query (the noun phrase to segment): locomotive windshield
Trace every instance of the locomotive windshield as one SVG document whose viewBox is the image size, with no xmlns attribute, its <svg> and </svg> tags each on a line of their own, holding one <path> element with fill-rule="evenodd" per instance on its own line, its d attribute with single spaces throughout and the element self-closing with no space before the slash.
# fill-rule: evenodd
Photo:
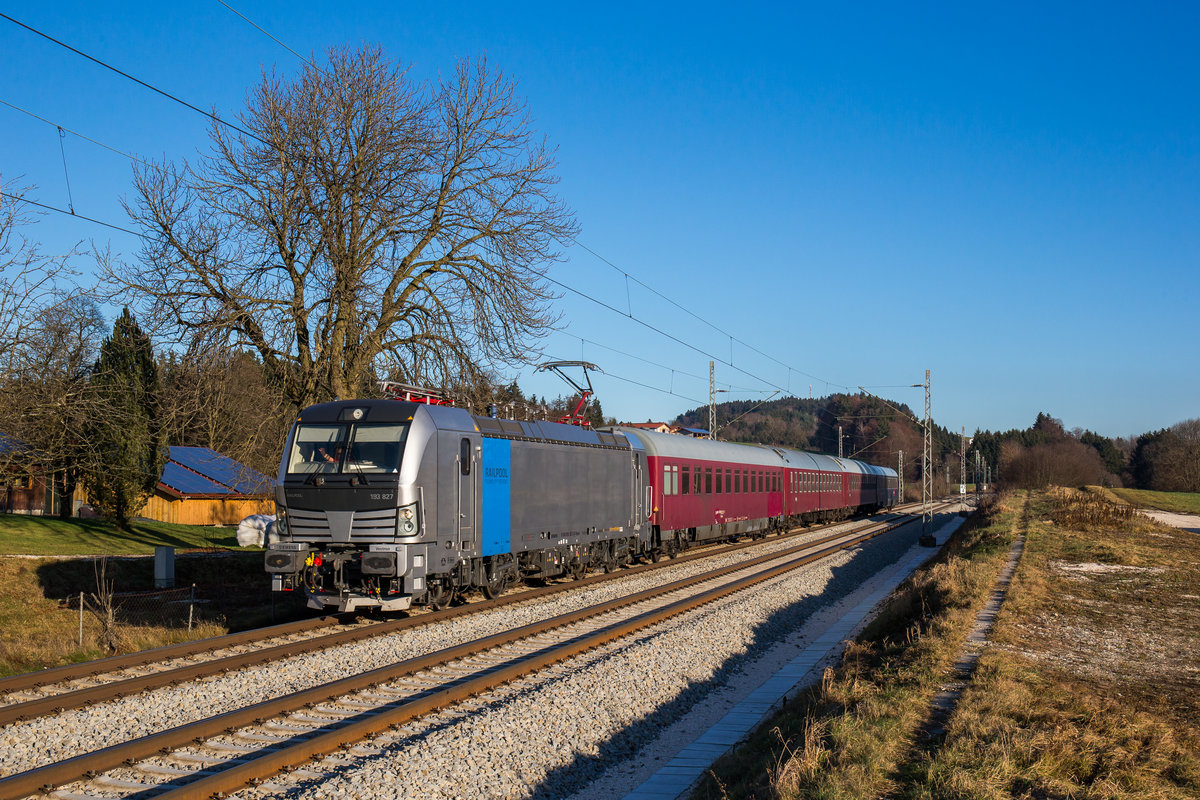
<svg viewBox="0 0 1200 800">
<path fill-rule="evenodd" d="M 370 424 L 366 423 L 352 424 L 331 423 L 327 424 L 297 424 L 288 456 L 287 472 L 300 474 L 315 473 L 398 473 L 409 424 L 404 423 Z"/>
</svg>

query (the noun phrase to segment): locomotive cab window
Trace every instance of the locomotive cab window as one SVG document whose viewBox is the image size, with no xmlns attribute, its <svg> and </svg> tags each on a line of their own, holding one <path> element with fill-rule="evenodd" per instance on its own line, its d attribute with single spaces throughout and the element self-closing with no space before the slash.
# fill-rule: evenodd
<svg viewBox="0 0 1200 800">
<path fill-rule="evenodd" d="M 297 423 L 288 454 L 287 472 L 294 474 L 325 473 L 398 473 L 409 423 L 369 424 L 311 424 Z"/>
</svg>

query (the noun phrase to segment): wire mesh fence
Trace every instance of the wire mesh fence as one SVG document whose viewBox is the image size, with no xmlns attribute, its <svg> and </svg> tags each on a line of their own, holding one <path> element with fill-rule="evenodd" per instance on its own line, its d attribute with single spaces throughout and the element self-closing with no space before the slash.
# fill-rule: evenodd
<svg viewBox="0 0 1200 800">
<path fill-rule="evenodd" d="M 85 620 L 88 628 L 94 627 L 94 622 L 99 622 L 103 631 L 120 628 L 145 628 L 150 627 L 192 630 L 198 621 L 197 608 L 207 602 L 196 595 L 195 584 L 185 587 L 137 592 L 80 592 L 67 597 L 67 606 L 79 613 L 79 645 L 84 645 Z"/>
</svg>

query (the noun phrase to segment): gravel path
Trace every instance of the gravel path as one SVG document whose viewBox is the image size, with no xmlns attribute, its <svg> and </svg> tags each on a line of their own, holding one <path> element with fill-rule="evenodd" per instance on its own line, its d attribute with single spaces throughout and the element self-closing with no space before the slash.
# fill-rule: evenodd
<svg viewBox="0 0 1200 800">
<path fill-rule="evenodd" d="M 1146 509 L 1141 511 L 1156 520 L 1173 527 L 1183 529 L 1195 533 L 1200 533 L 1200 515 L 1187 514 Z"/>
<path fill-rule="evenodd" d="M 0 777 L 102 748 L 114 743 L 155 732 L 475 639 L 752 557 L 744 551 L 726 556 L 684 564 L 530 602 L 393 635 L 337 647 L 194 682 L 145 693 L 0 728 Z M 795 546 L 796 538 L 753 549 L 753 555 Z"/>
</svg>

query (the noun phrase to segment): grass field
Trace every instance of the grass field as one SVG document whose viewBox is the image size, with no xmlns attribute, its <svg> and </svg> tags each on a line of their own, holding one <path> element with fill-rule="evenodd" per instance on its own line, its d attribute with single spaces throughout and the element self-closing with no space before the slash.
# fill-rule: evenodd
<svg viewBox="0 0 1200 800">
<path fill-rule="evenodd" d="M 1200 538 L 1163 527 L 1092 495 L 1062 490 L 1030 496 L 1005 495 L 985 516 L 955 536 L 938 562 L 911 578 L 879 620 L 847 650 L 843 662 L 736 753 L 720 762 L 693 798 L 923 798 L 1200 798 L 1200 670 Z M 1010 542 L 1019 530 L 1026 532 L 1026 551 L 978 667 L 942 737 L 917 737 L 927 719 L 930 699 L 949 676 L 949 664 L 960 649 L 969 623 L 990 590 Z"/>
<path fill-rule="evenodd" d="M 49 555 L 122 555 L 153 553 L 157 544 L 185 549 L 237 548 L 236 531 L 231 527 L 190 526 L 148 521 L 135 521 L 127 533 L 102 520 L 62 519 L 54 517 L 10 514 L 0 514 L 0 554 Z"/>
<path fill-rule="evenodd" d="M 1200 493 L 1174 492 L 1164 492 L 1119 488 L 1108 489 L 1121 500 L 1140 508 L 1149 508 L 1180 513 L 1200 514 Z"/>
</svg>

